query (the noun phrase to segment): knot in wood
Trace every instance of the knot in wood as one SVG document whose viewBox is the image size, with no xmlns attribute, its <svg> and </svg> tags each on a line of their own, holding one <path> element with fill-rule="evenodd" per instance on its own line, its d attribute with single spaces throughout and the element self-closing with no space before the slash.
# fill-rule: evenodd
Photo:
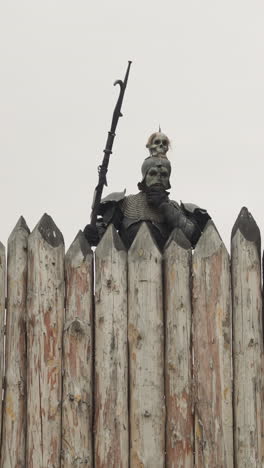
<svg viewBox="0 0 264 468">
<path fill-rule="evenodd" d="M 71 333 L 74 334 L 83 334 L 84 332 L 84 328 L 82 322 L 78 319 L 77 318 L 72 322 L 71 327 Z"/>
</svg>

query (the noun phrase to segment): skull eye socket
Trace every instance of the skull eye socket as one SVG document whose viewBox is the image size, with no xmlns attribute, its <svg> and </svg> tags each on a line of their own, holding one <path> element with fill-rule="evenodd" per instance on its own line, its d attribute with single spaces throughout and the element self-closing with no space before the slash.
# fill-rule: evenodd
<svg viewBox="0 0 264 468">
<path fill-rule="evenodd" d="M 161 142 L 161 140 L 159 139 L 155 140 L 154 139 L 154 144 L 155 144 L 159 145 Z"/>
<path fill-rule="evenodd" d="M 167 146 L 167 140 L 162 140 L 162 144 L 165 146 Z"/>
</svg>

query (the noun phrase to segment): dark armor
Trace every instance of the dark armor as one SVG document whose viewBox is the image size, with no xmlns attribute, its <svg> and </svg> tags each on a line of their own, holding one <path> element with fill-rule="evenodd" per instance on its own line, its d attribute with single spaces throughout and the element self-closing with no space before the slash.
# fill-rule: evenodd
<svg viewBox="0 0 264 468">
<path fill-rule="evenodd" d="M 87 225 L 84 231 L 90 245 L 96 245 L 111 222 L 118 231 L 125 246 L 130 247 L 142 223 L 146 222 L 159 248 L 163 248 L 171 233 L 175 228 L 179 228 L 184 234 L 194 248 L 206 224 L 210 217 L 206 211 L 193 204 L 178 203 L 169 199 L 169 195 L 167 191 L 170 187 L 171 164 L 167 158 L 166 153 L 169 147 L 169 139 L 163 134 L 158 132 L 150 136 L 147 146 L 150 150 L 150 156 L 144 160 L 141 168 L 142 178 L 138 185 L 140 192 L 134 195 L 125 196 L 125 192 L 115 192 L 102 199 L 99 208 L 96 225 Z"/>
<path fill-rule="evenodd" d="M 112 223 L 119 232 L 121 238 L 125 246 L 129 248 L 133 241 L 140 227 L 142 222 L 146 222 L 159 248 L 163 248 L 173 229 L 177 227 L 181 229 L 194 248 L 206 224 L 210 217 L 206 211 L 192 204 L 179 204 L 168 199 L 157 208 L 149 206 L 147 199 L 147 195 L 144 191 L 134 195 L 125 196 L 125 191 L 110 194 L 101 201 L 99 213 L 100 215 L 97 222 L 98 236 L 98 240 L 102 237 L 108 225 Z M 92 242 L 89 233 L 88 225 L 84 231 L 88 240 L 92 244 L 97 244 L 97 242 Z"/>
</svg>

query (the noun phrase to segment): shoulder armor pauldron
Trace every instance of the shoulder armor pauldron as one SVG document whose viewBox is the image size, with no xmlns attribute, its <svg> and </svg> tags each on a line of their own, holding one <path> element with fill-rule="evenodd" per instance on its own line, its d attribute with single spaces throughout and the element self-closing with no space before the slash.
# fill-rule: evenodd
<svg viewBox="0 0 264 468">
<path fill-rule="evenodd" d="M 113 192 L 108 195 L 101 200 L 101 203 L 102 205 L 110 202 L 118 202 L 124 199 L 125 197 L 126 189 L 123 190 L 125 191 L 119 192 Z"/>
</svg>

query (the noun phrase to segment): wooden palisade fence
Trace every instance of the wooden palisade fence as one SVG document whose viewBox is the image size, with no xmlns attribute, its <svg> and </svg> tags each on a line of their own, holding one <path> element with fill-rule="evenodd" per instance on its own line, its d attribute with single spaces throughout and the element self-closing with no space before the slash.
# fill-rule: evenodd
<svg viewBox="0 0 264 468">
<path fill-rule="evenodd" d="M 63 237 L 51 218 L 45 214 L 31 234 L 22 217 L 9 237 L 7 252 L 0 243 L 0 379 L 3 383 L 3 397 L 0 401 L 1 468 L 68 468 L 73 467 L 104 468 L 252 468 L 264 466 L 264 421 L 263 340 L 260 235 L 258 227 L 247 209 L 243 207 L 233 228 L 231 246 L 231 259 L 213 223 L 209 222 L 194 251 L 180 230 L 175 229 L 161 254 L 144 223 L 129 251 L 125 250 L 116 231 L 111 225 L 93 253 L 80 230 L 65 256 Z"/>
</svg>

